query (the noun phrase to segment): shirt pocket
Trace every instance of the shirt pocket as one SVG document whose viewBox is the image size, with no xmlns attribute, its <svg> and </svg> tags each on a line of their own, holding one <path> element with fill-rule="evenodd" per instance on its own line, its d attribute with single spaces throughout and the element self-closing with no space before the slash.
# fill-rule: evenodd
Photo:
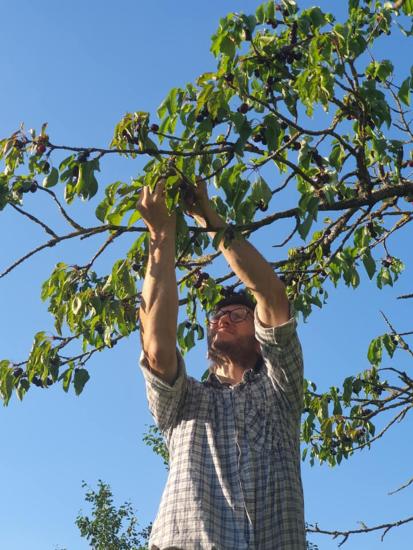
<svg viewBox="0 0 413 550">
<path fill-rule="evenodd" d="M 254 450 L 269 450 L 277 446 L 280 440 L 280 431 L 281 425 L 278 405 L 274 396 L 274 392 L 257 384 L 245 395 L 244 418 L 246 436 L 249 443 Z"/>
</svg>

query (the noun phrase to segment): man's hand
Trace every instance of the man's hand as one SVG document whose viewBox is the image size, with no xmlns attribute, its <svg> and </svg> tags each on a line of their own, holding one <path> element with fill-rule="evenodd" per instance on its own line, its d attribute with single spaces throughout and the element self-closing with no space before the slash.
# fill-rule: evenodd
<svg viewBox="0 0 413 550">
<path fill-rule="evenodd" d="M 225 223 L 215 210 L 215 209 L 209 198 L 207 189 L 206 182 L 199 177 L 195 186 L 184 183 L 187 187 L 187 189 L 183 188 L 182 196 L 185 210 L 188 215 L 194 218 L 201 227 L 212 226 L 216 228 L 225 227 Z"/>
<path fill-rule="evenodd" d="M 137 207 L 151 235 L 158 235 L 164 233 L 174 234 L 176 230 L 176 216 L 175 212 L 170 213 L 166 205 L 165 198 L 165 180 L 159 179 L 153 191 L 150 190 L 149 187 L 144 187 L 141 192 Z"/>
</svg>

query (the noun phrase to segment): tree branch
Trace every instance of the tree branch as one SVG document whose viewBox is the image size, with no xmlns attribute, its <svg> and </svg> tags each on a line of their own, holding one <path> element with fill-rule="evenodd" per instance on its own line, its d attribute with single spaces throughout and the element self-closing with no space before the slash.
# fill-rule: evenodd
<svg viewBox="0 0 413 550">
<path fill-rule="evenodd" d="M 320 529 L 316 523 L 313 528 L 312 526 L 307 527 L 307 532 L 318 534 L 326 534 L 331 536 L 335 539 L 339 537 L 343 537 L 343 539 L 338 546 L 341 547 L 348 539 L 350 535 L 373 532 L 382 530 L 383 532 L 381 539 L 383 542 L 384 537 L 392 528 L 400 526 L 413 521 L 413 516 L 412 516 L 405 519 L 396 521 L 392 523 L 386 523 L 372 527 L 367 527 L 363 522 L 359 522 L 363 525 L 363 528 L 344 531 L 340 531 L 336 530 L 332 531 L 330 530 Z"/>
</svg>

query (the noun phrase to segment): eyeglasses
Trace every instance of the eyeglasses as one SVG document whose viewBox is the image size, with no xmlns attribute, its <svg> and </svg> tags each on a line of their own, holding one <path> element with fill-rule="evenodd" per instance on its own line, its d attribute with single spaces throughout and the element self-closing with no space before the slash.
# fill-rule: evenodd
<svg viewBox="0 0 413 550">
<path fill-rule="evenodd" d="M 229 318 L 232 323 L 239 323 L 245 320 L 250 313 L 252 316 L 252 311 L 245 307 L 240 307 L 230 310 L 221 310 L 210 316 L 208 319 L 209 324 L 213 325 L 218 323 L 222 317 L 228 314 Z"/>
</svg>

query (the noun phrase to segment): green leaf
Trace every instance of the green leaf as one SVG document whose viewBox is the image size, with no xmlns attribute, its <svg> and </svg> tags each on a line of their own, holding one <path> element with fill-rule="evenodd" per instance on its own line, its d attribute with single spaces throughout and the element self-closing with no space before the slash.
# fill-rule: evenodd
<svg viewBox="0 0 413 550">
<path fill-rule="evenodd" d="M 76 395 L 81 395 L 79 394 L 83 391 L 84 387 L 88 380 L 89 380 L 90 376 L 87 370 L 83 368 L 77 368 L 74 372 L 74 377 L 73 382 Z"/>
<path fill-rule="evenodd" d="M 10 363 L 8 360 L 0 360 L 0 394 L 3 400 L 5 406 L 7 406 L 13 391 L 14 385 L 14 378 L 11 367 L 9 367 Z"/>
<path fill-rule="evenodd" d="M 218 250 L 222 239 L 225 237 L 225 229 L 220 229 L 222 230 L 217 231 L 213 239 L 212 246 L 217 250 Z"/>
<path fill-rule="evenodd" d="M 370 363 L 376 366 L 379 365 L 382 359 L 382 341 L 381 336 L 377 338 L 372 340 L 369 346 L 367 356 Z"/>
<path fill-rule="evenodd" d="M 95 214 L 98 219 L 102 222 L 104 222 L 108 213 L 110 212 L 111 208 L 108 203 L 107 199 L 105 198 L 97 207 L 95 211 Z"/>
<path fill-rule="evenodd" d="M 132 214 L 129 219 L 127 225 L 129 227 L 131 226 L 137 221 L 141 218 L 141 213 L 136 209 Z"/>
<path fill-rule="evenodd" d="M 265 8 L 264 4 L 261 4 L 256 10 L 256 16 L 258 23 L 264 23 L 266 19 Z"/>
<path fill-rule="evenodd" d="M 402 9 L 406 16 L 407 15 L 413 15 L 413 0 L 405 0 L 402 6 Z"/>
<path fill-rule="evenodd" d="M 310 18 L 312 25 L 316 28 L 321 26 L 325 24 L 327 20 L 325 15 L 321 10 L 319 7 L 313 7 L 309 9 L 304 11 L 303 16 L 304 14 Z"/>
<path fill-rule="evenodd" d="M 306 217 L 302 223 L 298 226 L 298 231 L 303 240 L 305 239 L 309 232 L 311 228 L 312 224 L 314 220 L 313 216 L 310 212 Z"/>
<path fill-rule="evenodd" d="M 74 188 L 74 192 L 80 196 L 84 200 L 90 199 L 97 193 L 98 187 L 98 183 L 94 175 L 94 171 L 99 169 L 99 162 L 95 159 L 88 162 L 83 162 L 78 164 L 79 171 L 78 178 L 76 184 Z"/>
<path fill-rule="evenodd" d="M 272 114 L 271 114 L 264 117 L 265 137 L 268 144 L 268 150 L 274 150 L 279 145 L 279 141 L 281 130 L 280 125 L 276 117 Z"/>
<path fill-rule="evenodd" d="M 72 304 L 72 310 L 75 315 L 79 312 L 82 305 L 82 302 L 79 296 L 76 296 L 73 301 Z"/>
<path fill-rule="evenodd" d="M 220 44 L 220 52 L 224 54 L 231 58 L 231 59 L 234 58 L 236 51 L 236 46 L 233 40 L 230 36 L 226 35 L 222 40 Z"/>
<path fill-rule="evenodd" d="M 353 389 L 353 383 L 354 377 L 351 376 L 346 378 L 343 385 L 343 400 L 347 405 L 350 401 Z"/>
<path fill-rule="evenodd" d="M 253 202 L 257 204 L 262 200 L 266 206 L 272 198 L 272 193 L 270 188 L 264 179 L 260 176 L 253 184 L 251 190 L 251 198 Z"/>
<path fill-rule="evenodd" d="M 63 389 L 66 393 L 68 391 L 72 377 L 74 367 L 73 363 L 71 363 L 69 368 L 62 373 L 59 378 L 59 381 L 63 379 Z"/>
<path fill-rule="evenodd" d="M 59 177 L 59 173 L 57 169 L 54 167 L 50 170 L 50 173 L 44 178 L 42 183 L 43 187 L 48 188 L 55 186 L 58 182 Z"/>
<path fill-rule="evenodd" d="M 373 258 L 369 249 L 364 253 L 364 254 L 362 258 L 363 263 L 369 278 L 372 279 L 376 271 L 376 264 Z"/>
<path fill-rule="evenodd" d="M 395 335 L 385 334 L 382 338 L 383 343 L 386 349 L 386 350 L 390 357 L 393 357 L 394 352 L 397 347 L 397 343 L 398 341 L 396 336 Z"/>
<path fill-rule="evenodd" d="M 372 78 L 377 78 L 381 81 L 384 81 L 391 76 L 394 70 L 393 64 L 388 60 L 384 60 L 380 62 L 375 61 L 371 62 L 366 69 L 366 75 Z"/>
<path fill-rule="evenodd" d="M 412 82 L 412 78 L 408 77 L 403 82 L 398 92 L 398 96 L 401 101 L 405 104 L 409 106 L 410 104 L 410 90 Z"/>
</svg>

